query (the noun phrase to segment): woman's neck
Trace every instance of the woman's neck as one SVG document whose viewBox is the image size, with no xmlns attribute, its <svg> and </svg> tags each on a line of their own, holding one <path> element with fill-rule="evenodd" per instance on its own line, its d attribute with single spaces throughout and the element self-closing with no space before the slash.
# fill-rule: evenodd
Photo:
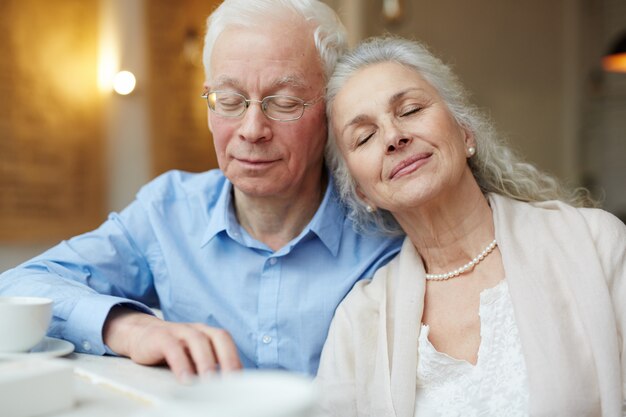
<svg viewBox="0 0 626 417">
<path fill-rule="evenodd" d="M 473 180 L 469 186 L 460 187 L 420 206 L 412 210 L 400 213 L 394 213 L 396 219 L 405 231 L 422 258 L 427 272 L 438 272 L 452 270 L 470 261 L 478 254 L 494 239 L 495 233 L 493 223 L 492 211 L 486 198 Z"/>
</svg>

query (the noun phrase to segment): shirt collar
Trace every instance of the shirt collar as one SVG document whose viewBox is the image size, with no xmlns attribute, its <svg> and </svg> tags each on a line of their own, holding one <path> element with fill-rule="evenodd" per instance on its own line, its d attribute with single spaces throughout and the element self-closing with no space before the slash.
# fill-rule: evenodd
<svg viewBox="0 0 626 417">
<path fill-rule="evenodd" d="M 232 205 L 232 184 L 230 181 L 226 180 L 215 205 L 209 214 L 208 225 L 201 242 L 201 246 L 205 245 L 215 237 L 219 233 L 223 231 L 233 231 L 238 225 L 234 212 L 234 208 Z"/>
<path fill-rule="evenodd" d="M 299 236 L 294 244 L 301 240 L 310 232 L 315 233 L 332 254 L 336 256 L 342 236 L 345 213 L 336 190 L 333 178 L 329 172 L 328 183 L 323 200 L 312 219 Z M 205 245 L 219 233 L 225 231 L 232 239 L 240 228 L 235 216 L 232 195 L 232 183 L 227 180 L 212 211 L 209 215 L 207 229 L 202 239 L 201 246 Z"/>
<path fill-rule="evenodd" d="M 308 229 L 314 232 L 335 257 L 338 252 L 343 230 L 345 215 L 343 206 L 340 202 L 338 194 L 332 177 L 329 172 L 328 177 L 328 185 L 324 197 L 320 206 L 313 218 L 305 230 Z"/>
</svg>

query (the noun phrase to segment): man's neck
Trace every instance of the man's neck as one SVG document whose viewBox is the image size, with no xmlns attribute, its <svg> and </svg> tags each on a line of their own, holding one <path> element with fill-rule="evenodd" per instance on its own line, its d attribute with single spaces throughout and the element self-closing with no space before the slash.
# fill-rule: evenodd
<svg viewBox="0 0 626 417">
<path fill-rule="evenodd" d="M 306 184 L 293 195 L 287 195 L 264 197 L 249 196 L 235 189 L 233 194 L 235 211 L 239 223 L 252 237 L 264 243 L 275 251 L 279 249 L 300 234 L 313 217 L 322 202 L 328 181 L 325 171 L 320 180 Z"/>
</svg>

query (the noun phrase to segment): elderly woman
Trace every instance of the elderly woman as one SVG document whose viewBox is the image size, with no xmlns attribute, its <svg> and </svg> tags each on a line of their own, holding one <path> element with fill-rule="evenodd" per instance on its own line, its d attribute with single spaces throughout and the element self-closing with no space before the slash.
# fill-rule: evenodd
<svg viewBox="0 0 626 417">
<path fill-rule="evenodd" d="M 332 134 L 327 156 L 354 219 L 365 228 L 383 229 L 389 233 L 405 232 L 407 237 L 399 255 L 370 280 L 358 283 L 336 312 L 322 357 L 318 380 L 321 385 L 329 414 L 337 417 L 360 416 L 618 416 L 622 411 L 626 309 L 626 226 L 608 212 L 582 207 L 591 203 L 583 191 L 567 192 L 552 178 L 520 160 L 497 139 L 492 128 L 470 103 L 452 71 L 418 43 L 400 39 L 372 39 L 342 58 L 329 83 L 327 108 Z"/>
</svg>

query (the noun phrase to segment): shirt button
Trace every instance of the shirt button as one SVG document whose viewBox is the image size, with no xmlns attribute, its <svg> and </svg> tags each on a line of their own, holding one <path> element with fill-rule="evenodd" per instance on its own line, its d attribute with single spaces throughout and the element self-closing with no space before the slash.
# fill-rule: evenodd
<svg viewBox="0 0 626 417">
<path fill-rule="evenodd" d="M 269 344 L 272 340 L 272 337 L 268 335 L 264 335 L 262 338 L 262 342 L 265 344 Z"/>
<path fill-rule="evenodd" d="M 83 341 L 82 346 L 83 350 L 88 351 L 92 350 L 91 349 L 91 344 L 87 341 Z"/>
<path fill-rule="evenodd" d="M 277 263 L 277 259 L 275 258 L 270 258 L 269 262 L 271 266 L 272 265 L 275 265 Z"/>
</svg>

